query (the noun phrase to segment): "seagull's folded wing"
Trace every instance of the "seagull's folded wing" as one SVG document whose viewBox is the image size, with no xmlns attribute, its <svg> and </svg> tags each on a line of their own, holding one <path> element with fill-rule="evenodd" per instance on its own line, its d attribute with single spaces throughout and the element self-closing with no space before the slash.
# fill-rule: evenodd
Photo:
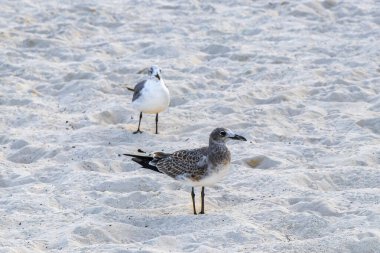
<svg viewBox="0 0 380 253">
<path fill-rule="evenodd" d="M 199 178 L 206 173 L 208 164 L 207 163 L 207 147 L 204 148 L 187 150 L 183 150 L 177 151 L 172 154 L 161 159 L 156 163 L 157 168 L 162 172 L 174 178 L 179 178 L 184 177 L 188 178 L 192 180 L 199 180 Z"/>
</svg>

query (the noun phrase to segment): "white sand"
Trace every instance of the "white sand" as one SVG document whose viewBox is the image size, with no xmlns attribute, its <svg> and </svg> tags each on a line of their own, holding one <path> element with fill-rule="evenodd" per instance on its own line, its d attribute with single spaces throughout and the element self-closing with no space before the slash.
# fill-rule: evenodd
<svg viewBox="0 0 380 253">
<path fill-rule="evenodd" d="M 0 197 L 0 252 L 294 252 L 380 252 L 380 6 L 378 1 L 241 1 L 237 4 L 232 1 L 172 1 L 168 3 L 155 1 L 61 1 L 3 0 L 0 5 Z M 206 215 L 192 216 L 190 189 L 165 176 L 141 169 L 127 158 L 117 156 L 124 152 L 134 152 L 138 149 L 172 151 L 207 144 L 208 133 L 216 126 L 226 126 L 249 139 L 247 143 L 235 142 L 230 144 L 233 161 L 230 176 L 213 188 L 206 188 Z M 163 76 L 172 94 L 171 108 L 160 115 L 159 136 L 154 135 L 154 116 L 144 116 L 142 124 L 143 135 L 132 135 L 138 124 L 138 113 L 132 110 L 130 103 L 132 94 L 126 90 L 124 84 L 132 85 L 143 78 L 137 71 L 156 63 L 163 69 Z M 200 197 L 197 189 L 197 203 L 199 208 Z"/>
</svg>

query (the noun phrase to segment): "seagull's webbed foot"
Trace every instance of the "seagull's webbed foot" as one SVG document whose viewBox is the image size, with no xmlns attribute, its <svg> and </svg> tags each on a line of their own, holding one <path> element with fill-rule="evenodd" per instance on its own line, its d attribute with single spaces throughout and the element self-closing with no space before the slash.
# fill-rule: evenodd
<svg viewBox="0 0 380 253">
<path fill-rule="evenodd" d="M 133 132 L 133 134 L 135 134 L 140 133 L 141 135 L 142 131 L 140 131 L 140 127 L 142 116 L 142 112 L 140 112 L 139 118 L 139 122 L 137 131 Z"/>
</svg>

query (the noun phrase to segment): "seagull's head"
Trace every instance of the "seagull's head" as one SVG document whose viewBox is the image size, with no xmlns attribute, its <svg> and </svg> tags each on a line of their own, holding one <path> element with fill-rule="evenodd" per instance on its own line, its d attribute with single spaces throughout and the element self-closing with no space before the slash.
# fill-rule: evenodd
<svg viewBox="0 0 380 253">
<path fill-rule="evenodd" d="M 159 80 L 161 80 L 161 70 L 158 66 L 154 65 L 152 65 L 149 69 L 149 75 L 152 76 L 156 77 Z"/>
<path fill-rule="evenodd" d="M 247 141 L 244 137 L 236 134 L 231 130 L 227 128 L 215 128 L 210 135 L 210 141 L 212 141 L 220 143 L 225 143 L 229 140 L 232 139 L 234 140 Z"/>
</svg>

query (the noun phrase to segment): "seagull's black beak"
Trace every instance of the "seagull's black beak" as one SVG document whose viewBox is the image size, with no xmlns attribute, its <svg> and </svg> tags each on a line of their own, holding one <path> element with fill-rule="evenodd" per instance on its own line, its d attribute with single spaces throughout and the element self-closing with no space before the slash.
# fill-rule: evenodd
<svg viewBox="0 0 380 253">
<path fill-rule="evenodd" d="M 160 78 L 159 74 L 156 74 L 155 76 L 159 81 L 160 79 Z"/>
<path fill-rule="evenodd" d="M 233 136 L 228 138 L 230 138 L 231 139 L 243 141 L 247 141 L 246 138 L 245 138 L 242 136 L 236 134 Z"/>
</svg>

